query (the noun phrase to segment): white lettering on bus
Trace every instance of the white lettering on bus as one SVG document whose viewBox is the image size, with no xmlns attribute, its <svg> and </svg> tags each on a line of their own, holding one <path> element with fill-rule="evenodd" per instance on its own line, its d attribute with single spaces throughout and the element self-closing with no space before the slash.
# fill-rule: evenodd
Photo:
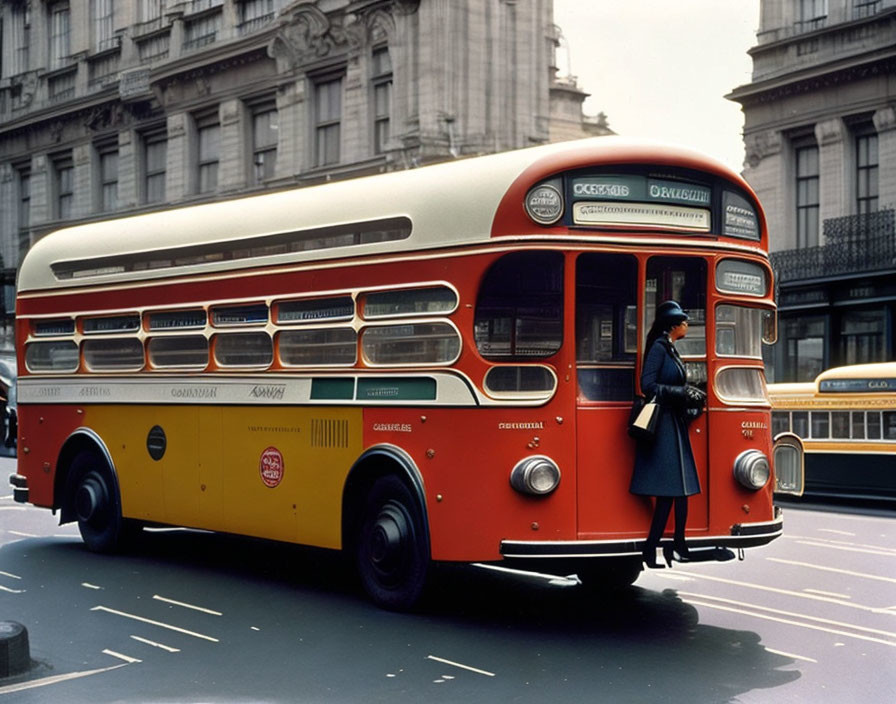
<svg viewBox="0 0 896 704">
<path fill-rule="evenodd" d="M 193 398 L 217 398 L 218 387 L 188 387 L 184 388 L 171 388 L 171 394 L 173 398 L 184 398 L 188 399 Z"/>
<path fill-rule="evenodd" d="M 285 393 L 285 386 L 281 385 L 257 385 L 252 388 L 249 395 L 254 398 L 263 398 L 273 400 L 283 400 Z"/>
<path fill-rule="evenodd" d="M 660 186 L 652 183 L 649 188 L 649 194 L 651 198 L 666 200 L 682 200 L 688 202 L 705 203 L 709 203 L 709 194 L 705 191 L 697 189 L 685 188 L 678 188 L 666 186 Z"/>
<path fill-rule="evenodd" d="M 379 432 L 401 432 L 408 433 L 412 432 L 412 427 L 410 424 L 392 423 L 377 423 L 373 425 L 373 430 Z"/>
<path fill-rule="evenodd" d="M 498 430 L 525 430 L 544 429 L 544 422 L 540 421 L 534 422 L 498 422 Z"/>
<path fill-rule="evenodd" d="M 587 195 L 588 196 L 608 196 L 612 197 L 625 198 L 630 196 L 630 190 L 629 186 L 622 184 L 575 183 L 574 188 L 574 195 L 579 196 Z"/>
</svg>

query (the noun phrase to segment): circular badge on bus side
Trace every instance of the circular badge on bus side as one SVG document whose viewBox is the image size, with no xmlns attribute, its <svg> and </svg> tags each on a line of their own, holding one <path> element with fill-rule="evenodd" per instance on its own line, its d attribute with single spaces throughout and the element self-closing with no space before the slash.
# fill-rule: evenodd
<svg viewBox="0 0 896 704">
<path fill-rule="evenodd" d="M 147 437 L 147 449 L 150 456 L 153 460 L 158 461 L 164 456 L 167 448 L 167 439 L 164 431 L 159 425 L 155 425 L 150 430 Z"/>
<path fill-rule="evenodd" d="M 282 454 L 276 447 L 268 447 L 262 454 L 260 459 L 259 468 L 261 478 L 265 485 L 270 488 L 275 488 L 282 480 L 284 472 L 284 462 Z"/>
<path fill-rule="evenodd" d="M 563 212 L 563 198 L 559 190 L 552 185 L 542 184 L 530 190 L 525 199 L 525 209 L 530 218 L 538 224 L 551 225 L 559 220 Z"/>
</svg>

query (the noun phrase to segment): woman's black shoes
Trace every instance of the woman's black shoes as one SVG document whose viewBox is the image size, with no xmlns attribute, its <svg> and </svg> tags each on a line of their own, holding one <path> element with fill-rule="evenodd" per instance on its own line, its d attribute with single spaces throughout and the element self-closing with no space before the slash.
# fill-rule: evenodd
<svg viewBox="0 0 896 704">
<path fill-rule="evenodd" d="M 680 549 L 670 545 L 663 545 L 663 554 L 667 566 L 671 567 L 673 561 L 684 563 L 690 562 L 691 558 L 687 548 Z"/>
<path fill-rule="evenodd" d="M 665 566 L 656 561 L 656 548 L 650 549 L 645 548 L 642 554 L 642 561 L 646 567 L 653 569 L 661 569 Z"/>
</svg>

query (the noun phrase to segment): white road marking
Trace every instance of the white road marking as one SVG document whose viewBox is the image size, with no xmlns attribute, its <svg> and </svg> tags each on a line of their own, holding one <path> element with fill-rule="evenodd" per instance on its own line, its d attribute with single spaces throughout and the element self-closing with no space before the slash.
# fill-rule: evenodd
<svg viewBox="0 0 896 704">
<path fill-rule="evenodd" d="M 124 664 L 119 664 L 110 667 L 53 676 L 6 686 L 0 686 L 0 695 L 8 694 L 26 690 L 50 685 L 112 671 L 127 666 Z"/>
<path fill-rule="evenodd" d="M 806 588 L 802 591 L 806 592 L 823 595 L 841 599 L 851 599 L 851 596 L 843 594 L 814 589 Z"/>
<path fill-rule="evenodd" d="M 896 578 L 875 575 L 853 571 L 811 563 L 772 557 L 766 557 L 765 559 L 775 562 L 797 566 L 810 568 L 864 578 L 889 582 L 896 583 Z"/>
<path fill-rule="evenodd" d="M 879 551 L 896 556 L 896 550 L 887 546 L 856 543 L 850 541 L 836 540 L 811 536 L 785 534 L 789 539 L 793 539 L 799 541 L 813 541 L 813 543 L 818 543 L 825 547 L 840 546 L 856 548 L 866 548 L 872 550 Z"/>
<path fill-rule="evenodd" d="M 83 587 L 94 590 L 102 590 L 102 587 L 85 582 L 82 582 L 81 585 Z"/>
<path fill-rule="evenodd" d="M 12 573 L 9 573 L 4 571 L 0 571 L 0 576 L 10 577 L 9 578 L 21 580 L 21 576 L 16 575 Z"/>
<path fill-rule="evenodd" d="M 173 653 L 181 652 L 180 649 L 169 646 L 134 635 L 131 635 L 130 638 L 139 642 Z"/>
<path fill-rule="evenodd" d="M 855 547 L 844 545 L 839 545 L 832 542 L 823 542 L 811 540 L 798 540 L 797 543 L 810 546 L 845 551 L 867 554 L 896 557 L 896 552 L 877 548 L 867 548 Z"/>
<path fill-rule="evenodd" d="M 27 590 L 19 590 L 10 588 L 0 585 L 0 591 L 16 594 L 24 593 Z"/>
<path fill-rule="evenodd" d="M 709 575 L 704 573 L 686 572 L 686 574 L 702 579 L 774 593 L 837 604 L 843 606 L 869 612 L 878 612 L 881 608 L 862 605 L 829 597 L 791 590 L 777 588 L 759 584 L 728 579 Z"/>
<path fill-rule="evenodd" d="M 103 653 L 122 660 L 129 664 L 138 663 L 143 662 L 139 659 L 135 658 L 107 649 L 103 649 Z"/>
<path fill-rule="evenodd" d="M 432 655 L 428 655 L 427 658 L 438 662 L 462 669 L 464 669 L 476 673 L 491 677 L 495 677 L 495 674 L 490 672 L 466 665 L 462 664 L 438 657 Z"/>
<path fill-rule="evenodd" d="M 833 529 L 823 528 L 819 528 L 818 531 L 854 537 L 856 534 L 852 532 L 844 531 Z"/>
<path fill-rule="evenodd" d="M 24 532 L 13 530 L 8 530 L 7 532 L 12 535 L 14 535 L 25 538 L 38 537 L 36 534 Z"/>
<path fill-rule="evenodd" d="M 0 511 L 24 511 L 28 509 L 26 507 L 16 506 L 0 506 Z"/>
<path fill-rule="evenodd" d="M 202 607 L 186 603 L 163 597 L 159 595 L 154 595 L 152 598 L 159 601 L 178 606 L 198 611 L 212 615 L 220 616 L 224 615 L 220 612 Z"/>
<path fill-rule="evenodd" d="M 152 620 L 139 616 L 101 606 L 95 606 L 90 611 L 102 611 L 163 628 L 201 639 L 213 642 L 220 642 L 219 639 L 209 636 L 184 629 L 168 624 Z"/>
<path fill-rule="evenodd" d="M 857 639 L 869 641 L 887 645 L 892 647 L 896 647 L 896 641 L 890 641 L 860 634 L 847 632 L 792 620 L 754 612 L 743 609 L 729 607 L 718 604 L 714 604 L 692 599 L 685 599 L 686 602 L 694 605 L 751 616 L 757 618 L 786 624 L 809 629 L 816 630 Z"/>
<path fill-rule="evenodd" d="M 896 632 L 891 632 L 834 620 L 821 617 L 764 606 L 756 604 L 719 597 L 682 591 L 678 594 L 719 602 L 746 607 L 750 609 L 760 610 L 783 615 L 815 621 L 817 622 L 889 637 L 896 639 Z"/>
<path fill-rule="evenodd" d="M 770 648 L 766 647 L 765 650 L 768 652 L 786 657 L 792 658 L 809 662 L 813 663 L 817 663 L 817 660 L 812 658 L 791 653 Z"/>
</svg>

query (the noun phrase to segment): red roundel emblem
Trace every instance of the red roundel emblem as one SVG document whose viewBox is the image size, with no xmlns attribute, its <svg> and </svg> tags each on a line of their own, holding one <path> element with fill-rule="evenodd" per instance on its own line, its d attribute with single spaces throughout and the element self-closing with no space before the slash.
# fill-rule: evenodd
<svg viewBox="0 0 896 704">
<path fill-rule="evenodd" d="M 265 485 L 271 488 L 277 487 L 283 478 L 284 470 L 284 461 L 281 453 L 276 447 L 268 447 L 262 454 L 260 459 L 259 468 L 261 478 Z"/>
</svg>

